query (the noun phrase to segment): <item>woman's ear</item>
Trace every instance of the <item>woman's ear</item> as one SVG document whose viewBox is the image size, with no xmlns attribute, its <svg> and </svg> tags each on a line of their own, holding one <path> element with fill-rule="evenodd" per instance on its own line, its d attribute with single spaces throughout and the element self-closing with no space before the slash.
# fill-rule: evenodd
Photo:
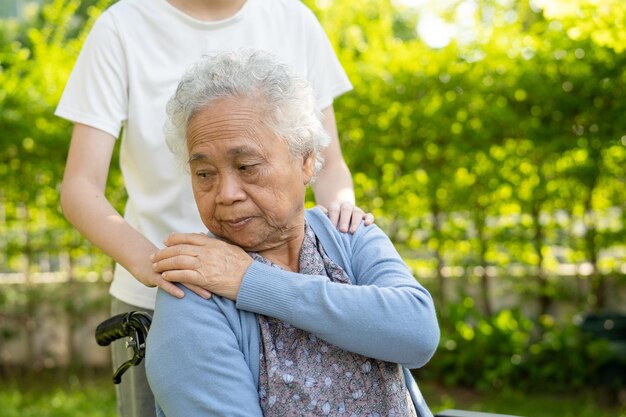
<svg viewBox="0 0 626 417">
<path fill-rule="evenodd" d="M 302 169 L 303 175 L 304 185 L 308 185 L 313 177 L 315 172 L 315 167 L 316 161 L 315 152 L 311 151 L 304 157 Z"/>
</svg>

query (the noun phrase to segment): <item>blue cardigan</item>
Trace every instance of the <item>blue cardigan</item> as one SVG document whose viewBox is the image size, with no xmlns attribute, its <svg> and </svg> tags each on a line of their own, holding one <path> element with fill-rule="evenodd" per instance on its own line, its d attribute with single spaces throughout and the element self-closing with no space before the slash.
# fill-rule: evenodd
<svg viewBox="0 0 626 417">
<path fill-rule="evenodd" d="M 339 232 L 319 209 L 307 210 L 305 216 L 330 258 L 343 268 L 354 285 L 347 285 L 330 282 L 326 277 L 305 275 L 270 267 L 254 261 L 245 275 L 236 302 L 217 296 L 205 300 L 183 287 L 186 294 L 183 299 L 177 299 L 162 291 L 158 292 L 155 312 L 147 343 L 146 367 L 149 383 L 157 401 L 158 415 L 171 417 L 234 416 L 250 417 L 262 416 L 258 394 L 260 334 L 256 314 L 274 317 L 313 334 L 343 349 L 376 359 L 403 365 L 405 378 L 419 416 L 432 417 L 408 369 L 421 367 L 433 356 L 439 341 L 439 329 L 431 296 L 414 278 L 386 235 L 376 226 L 361 227 L 353 234 Z"/>
</svg>

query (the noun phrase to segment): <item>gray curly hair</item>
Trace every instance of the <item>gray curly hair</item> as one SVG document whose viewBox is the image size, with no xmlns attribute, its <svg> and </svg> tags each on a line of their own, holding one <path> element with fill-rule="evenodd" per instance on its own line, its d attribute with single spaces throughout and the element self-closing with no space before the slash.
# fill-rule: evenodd
<svg viewBox="0 0 626 417">
<path fill-rule="evenodd" d="M 308 81 L 292 73 L 285 64 L 281 64 L 271 53 L 250 49 L 241 49 L 203 57 L 187 71 L 182 78 L 175 93 L 166 104 L 167 118 L 164 129 L 167 144 L 182 166 L 187 166 L 188 154 L 186 139 L 188 123 L 196 113 L 218 99 L 230 97 L 251 98 L 258 102 L 266 118 L 265 122 L 270 129 L 285 141 L 294 157 L 308 156 L 312 151 L 316 154 L 315 174 L 323 165 L 321 150 L 328 146 L 330 139 L 321 122 L 321 114 L 316 105 L 312 88 Z"/>
</svg>

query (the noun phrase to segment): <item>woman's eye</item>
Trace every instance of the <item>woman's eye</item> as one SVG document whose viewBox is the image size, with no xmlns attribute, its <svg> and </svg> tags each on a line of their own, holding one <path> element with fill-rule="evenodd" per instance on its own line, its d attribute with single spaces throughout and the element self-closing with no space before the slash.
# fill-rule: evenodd
<svg viewBox="0 0 626 417">
<path fill-rule="evenodd" d="M 247 165 L 241 165 L 239 168 L 240 171 L 248 173 L 248 172 L 252 172 L 258 165 L 259 164 L 249 164 Z"/>
<path fill-rule="evenodd" d="M 209 178 L 212 174 L 208 172 L 204 171 L 200 171 L 195 174 L 200 178 L 204 179 Z"/>
</svg>

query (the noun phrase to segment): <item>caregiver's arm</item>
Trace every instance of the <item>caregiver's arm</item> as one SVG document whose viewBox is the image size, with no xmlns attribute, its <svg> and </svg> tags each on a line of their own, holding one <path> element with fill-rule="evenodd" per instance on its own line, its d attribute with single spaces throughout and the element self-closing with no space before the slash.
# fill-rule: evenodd
<svg viewBox="0 0 626 417">
<path fill-rule="evenodd" d="M 323 110 L 323 126 L 330 139 L 330 143 L 323 151 L 324 165 L 317 175 L 317 179 L 312 185 L 316 202 L 327 210 L 327 214 L 334 226 L 339 226 L 343 232 L 355 232 L 362 220 L 368 225 L 374 223 L 374 216 L 370 213 L 364 213 L 359 207 L 355 206 L 354 188 L 351 173 L 343 157 L 336 124 L 334 109 L 332 104 Z"/>
<path fill-rule="evenodd" d="M 164 279 L 152 270 L 149 258 L 158 248 L 144 236 L 126 222 L 124 218 L 115 210 L 105 196 L 105 190 L 112 154 L 116 139 L 108 133 L 88 125 L 75 124 L 64 174 L 61 192 L 61 206 L 65 217 L 78 231 L 97 247 L 124 267 L 141 283 L 150 287 L 158 286 L 169 293 L 179 297 L 183 296 L 181 289 Z M 193 289 L 201 295 L 207 297 L 211 295 L 208 291 L 198 288 Z"/>
<path fill-rule="evenodd" d="M 150 328 L 146 359 L 146 370 L 149 382 L 157 403 L 167 417 L 208 416 L 234 416 L 249 417 L 262 416 L 255 380 L 238 343 L 235 333 L 214 299 L 205 300 L 185 289 L 185 298 L 177 299 L 162 291 L 158 293 L 154 319 Z"/>
</svg>

